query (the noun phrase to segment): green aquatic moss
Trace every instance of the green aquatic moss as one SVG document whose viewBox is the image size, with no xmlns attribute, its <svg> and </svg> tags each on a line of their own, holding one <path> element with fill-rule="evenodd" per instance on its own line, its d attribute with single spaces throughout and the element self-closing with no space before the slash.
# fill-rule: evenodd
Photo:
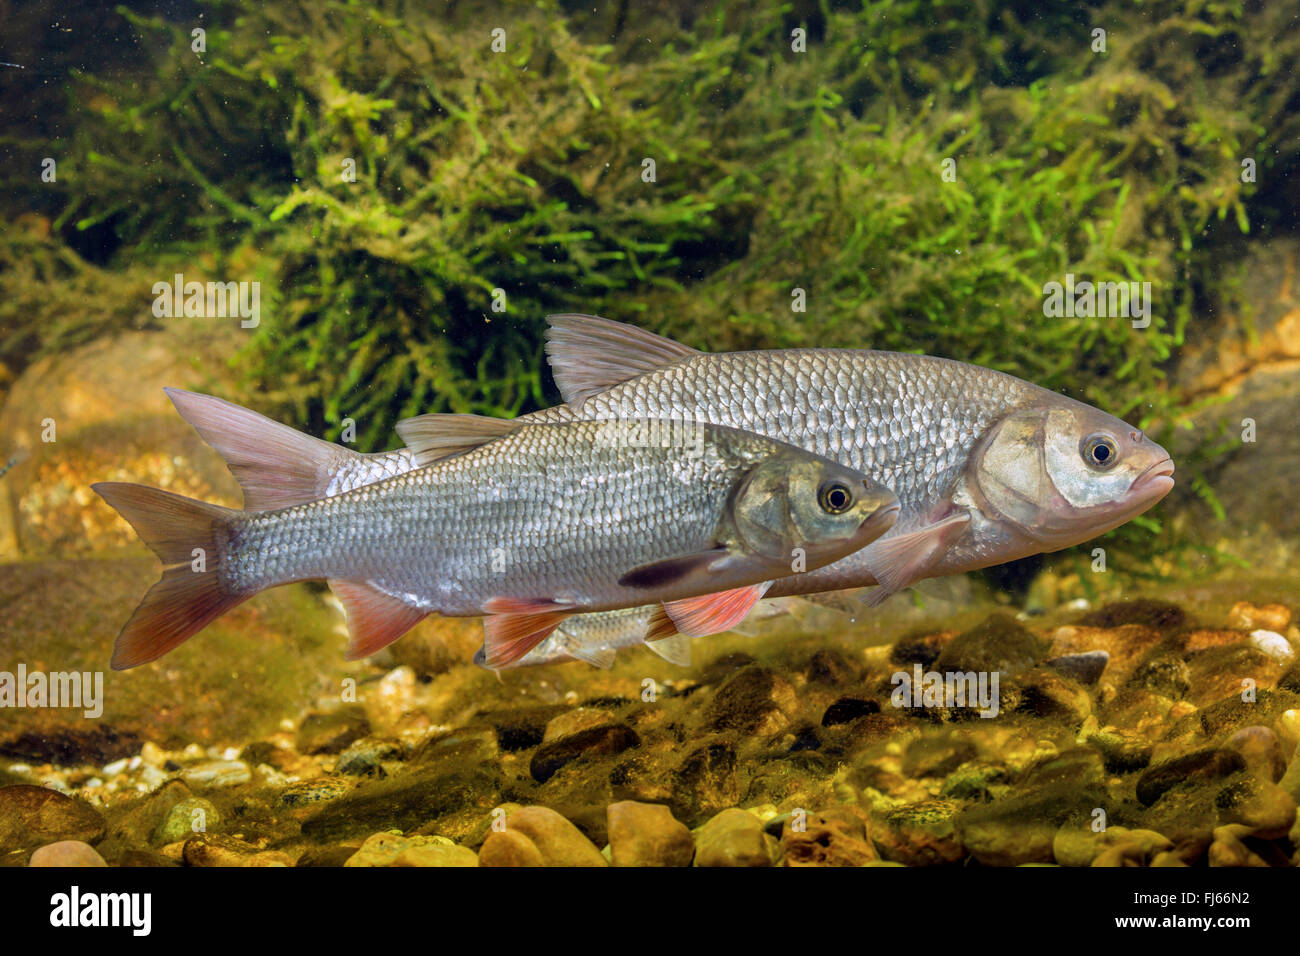
<svg viewBox="0 0 1300 956">
<path fill-rule="evenodd" d="M 1300 91 L 1300 46 L 1280 5 L 1172 0 L 1142 4 L 936 2 L 796 3 L 762 10 L 737 2 L 589 8 L 554 2 L 490 5 L 224 0 L 206 6 L 206 51 L 194 53 L 190 25 L 119 12 L 154 56 L 141 75 L 122 80 L 79 75 L 59 228 L 113 228 L 117 264 L 130 269 L 205 255 L 212 274 L 263 281 L 263 320 L 236 361 L 276 413 L 328 434 L 353 417 L 359 448 L 389 447 L 397 418 L 438 410 L 513 415 L 554 401 L 540 345 L 548 311 L 591 311 L 629 320 L 707 348 L 862 346 L 944 355 L 1001 369 L 1093 403 L 1166 436 L 1189 409 L 1167 378 L 1173 355 L 1231 281 L 1223 252 L 1285 214 L 1276 182 L 1300 157 L 1300 124 L 1287 106 Z M 1151 326 L 1114 318 L 1047 318 L 1042 286 L 1070 274 L 1093 281 L 1151 282 Z M 1172 535 L 1150 516 L 1120 530 L 1122 547 L 1168 548 Z M 1256 159 L 1260 186 L 1240 181 L 1243 158 Z M 807 311 L 792 311 L 793 289 L 804 289 Z M 1106 52 L 1093 50 L 1095 27 L 1106 29 Z M 794 30 L 806 31 L 806 53 L 792 50 Z M 496 27 L 505 30 L 505 52 L 491 50 Z"/>
</svg>

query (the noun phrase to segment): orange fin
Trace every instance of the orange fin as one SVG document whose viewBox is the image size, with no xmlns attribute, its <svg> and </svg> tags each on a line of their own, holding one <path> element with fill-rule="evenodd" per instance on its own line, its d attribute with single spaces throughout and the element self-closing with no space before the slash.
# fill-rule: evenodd
<svg viewBox="0 0 1300 956">
<path fill-rule="evenodd" d="M 573 608 L 548 599 L 493 598 L 485 602 L 484 609 L 487 613 L 483 622 L 485 637 L 483 649 L 486 667 L 501 668 L 515 663 L 549 636 L 553 630 L 572 614 Z"/>
<path fill-rule="evenodd" d="M 648 643 L 669 638 L 679 634 L 677 627 L 662 605 L 655 608 L 647 624 L 644 641 Z"/>
<path fill-rule="evenodd" d="M 350 636 L 345 658 L 350 661 L 370 656 L 398 639 L 430 613 L 380 591 L 368 582 L 331 579 L 328 584 L 345 608 Z"/>
<path fill-rule="evenodd" d="M 226 530 L 238 512 L 138 484 L 103 482 L 90 486 L 129 523 L 163 563 L 163 576 L 147 593 L 117 638 L 111 662 L 112 669 L 122 670 L 157 659 L 188 639 L 216 618 L 244 601 L 250 594 L 233 593 L 221 586 L 218 573 Z M 195 562 L 201 560 L 202 570 L 195 570 Z"/>
<path fill-rule="evenodd" d="M 869 545 L 863 551 L 867 567 L 880 586 L 862 599 L 870 607 L 877 606 L 893 594 L 926 576 L 967 528 L 970 521 L 970 514 L 959 512 L 915 530 L 897 534 L 888 534 Z"/>
<path fill-rule="evenodd" d="M 417 466 L 424 467 L 440 460 L 464 453 L 503 436 L 522 426 L 519 421 L 464 414 L 448 414 L 434 413 L 403 420 L 397 423 L 396 430 L 406 444 Z"/>
<path fill-rule="evenodd" d="M 545 348 L 553 378 L 565 402 L 576 407 L 592 396 L 629 380 L 702 353 L 676 342 L 633 326 L 594 316 L 578 314 L 559 314 L 546 317 L 551 327 L 547 332 Z"/>
<path fill-rule="evenodd" d="M 731 630 L 745 618 L 774 582 L 768 581 L 736 589 L 665 603 L 664 610 L 679 632 L 690 637 L 700 637 Z"/>
<path fill-rule="evenodd" d="M 166 393 L 180 414 L 223 459 L 243 490 L 246 510 L 255 511 L 281 509 L 324 498 L 334 476 L 349 460 L 365 458 L 357 452 L 305 434 L 255 412 L 219 398 L 174 388 L 164 388 Z"/>
</svg>

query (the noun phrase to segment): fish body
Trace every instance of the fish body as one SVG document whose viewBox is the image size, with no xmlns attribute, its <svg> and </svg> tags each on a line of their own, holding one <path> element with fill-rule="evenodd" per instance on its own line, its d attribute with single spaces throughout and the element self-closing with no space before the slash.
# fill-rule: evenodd
<svg viewBox="0 0 1300 956">
<path fill-rule="evenodd" d="M 784 444 L 725 427 L 657 420 L 539 422 L 525 425 L 464 416 L 427 417 L 400 426 L 418 468 L 335 495 L 263 510 L 231 511 L 133 485 L 101 484 L 94 488 L 125 516 L 170 567 L 120 636 L 113 666 L 129 666 L 158 656 L 234 604 L 266 588 L 304 579 L 329 579 L 347 609 L 354 634 L 353 657 L 374 652 L 430 612 L 451 616 L 488 615 L 489 661 L 507 663 L 528 651 L 569 615 L 750 589 L 798 568 L 819 566 L 863 545 L 890 526 L 897 499 L 850 469 Z M 267 448 L 244 429 L 232 464 L 255 508 L 291 501 L 302 492 L 278 486 L 275 471 L 287 449 Z M 335 447 L 301 435 L 309 455 Z M 187 566 L 193 547 L 206 555 L 201 573 Z M 683 612 L 712 612 L 689 602 Z"/>
<path fill-rule="evenodd" d="M 643 644 L 655 609 L 652 605 L 635 607 L 576 615 L 566 620 L 542 642 L 508 667 L 528 667 L 579 660 L 600 668 L 611 668 L 618 650 Z M 684 665 L 689 665 L 689 640 L 678 637 L 649 642 L 646 646 L 656 652 Z M 473 660 L 476 664 L 487 667 L 486 651 L 480 649 Z"/>
<path fill-rule="evenodd" d="M 1098 536 L 1150 508 L 1172 488 L 1173 463 L 1165 450 L 1139 430 L 1098 409 L 1001 372 L 938 357 L 868 350 L 805 349 L 704 353 L 634 327 L 592 316 L 552 315 L 547 349 L 553 373 L 567 403 L 523 417 L 530 421 L 669 416 L 739 428 L 796 445 L 867 474 L 897 494 L 901 511 L 892 528 L 870 545 L 816 571 L 776 580 L 767 597 L 878 586 L 870 599 L 873 604 L 921 579 L 978 569 L 1033 554 L 1059 550 Z M 353 458 L 324 479 L 343 488 L 412 464 L 401 451 Z"/>
</svg>

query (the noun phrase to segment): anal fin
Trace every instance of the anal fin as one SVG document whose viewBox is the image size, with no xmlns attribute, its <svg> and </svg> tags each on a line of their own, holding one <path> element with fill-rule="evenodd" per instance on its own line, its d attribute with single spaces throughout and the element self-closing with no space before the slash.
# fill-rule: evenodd
<svg viewBox="0 0 1300 956">
<path fill-rule="evenodd" d="M 565 620 L 572 615 L 574 609 L 547 599 L 528 600 L 507 598 L 493 598 L 485 603 L 484 609 L 487 613 L 483 622 L 485 638 L 483 648 L 486 666 L 490 668 L 505 667 L 518 661 L 544 640 Z"/>
<path fill-rule="evenodd" d="M 345 654 L 347 660 L 356 660 L 372 655 L 398 639 L 429 613 L 381 591 L 368 582 L 333 579 L 328 583 L 344 607 L 351 639 Z"/>
</svg>

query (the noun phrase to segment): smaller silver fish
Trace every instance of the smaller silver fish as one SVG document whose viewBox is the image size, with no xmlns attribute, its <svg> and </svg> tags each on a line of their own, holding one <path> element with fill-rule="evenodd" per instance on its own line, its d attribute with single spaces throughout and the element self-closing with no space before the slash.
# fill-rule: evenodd
<svg viewBox="0 0 1300 956">
<path fill-rule="evenodd" d="M 528 667 L 579 660 L 602 669 L 612 667 L 618 650 L 643 644 L 650 650 L 672 663 L 685 667 L 690 665 L 691 655 L 690 638 L 680 634 L 647 642 L 645 637 L 655 610 L 655 606 L 641 606 L 574 616 L 566 620 L 544 641 L 524 656 L 506 667 Z M 486 650 L 481 648 L 475 655 L 474 663 L 487 669 L 500 671 L 504 667 L 488 667 Z"/>
<path fill-rule="evenodd" d="M 246 511 L 226 509 L 136 485 L 104 482 L 93 486 L 164 560 L 164 574 L 120 634 L 112 664 L 118 670 L 157 658 L 254 593 L 292 581 L 325 578 L 346 607 L 353 639 L 348 656 L 365 656 L 396 639 L 427 614 L 487 617 L 488 660 L 497 667 L 522 657 L 572 614 L 661 603 L 653 635 L 715 633 L 740 620 L 774 578 L 815 569 L 873 541 L 891 526 L 899 508 L 896 496 L 853 469 L 793 446 L 725 426 L 658 419 L 523 424 L 468 416 L 425 416 L 398 424 L 418 466 L 407 473 L 330 497 L 316 497 L 322 461 L 335 459 L 340 450 L 218 399 L 171 391 L 176 405 L 225 458 L 245 492 Z"/>
</svg>

